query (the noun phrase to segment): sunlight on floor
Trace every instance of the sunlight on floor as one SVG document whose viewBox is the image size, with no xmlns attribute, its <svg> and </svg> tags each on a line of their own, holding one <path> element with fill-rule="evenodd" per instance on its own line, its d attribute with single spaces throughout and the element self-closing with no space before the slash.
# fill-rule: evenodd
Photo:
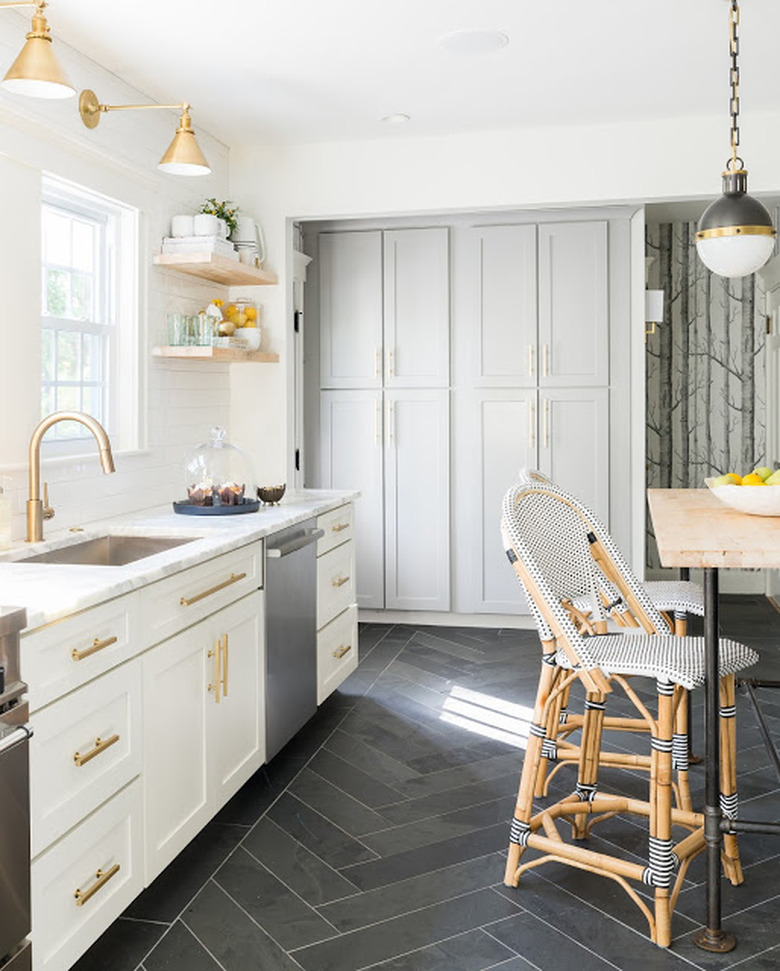
<svg viewBox="0 0 780 971">
<path fill-rule="evenodd" d="M 441 720 L 480 735 L 504 742 L 518 748 L 525 749 L 533 714 L 533 708 L 508 702 L 490 695 L 455 686 L 442 706 Z"/>
</svg>

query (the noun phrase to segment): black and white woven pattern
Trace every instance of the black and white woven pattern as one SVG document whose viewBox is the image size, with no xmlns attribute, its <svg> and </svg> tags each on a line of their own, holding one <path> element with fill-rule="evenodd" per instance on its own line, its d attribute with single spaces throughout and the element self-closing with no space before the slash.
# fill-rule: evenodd
<svg viewBox="0 0 780 971">
<path fill-rule="evenodd" d="M 704 616 L 704 598 L 701 586 L 690 581 L 673 581 L 645 581 L 643 585 L 645 592 L 659 610 Z"/>
</svg>

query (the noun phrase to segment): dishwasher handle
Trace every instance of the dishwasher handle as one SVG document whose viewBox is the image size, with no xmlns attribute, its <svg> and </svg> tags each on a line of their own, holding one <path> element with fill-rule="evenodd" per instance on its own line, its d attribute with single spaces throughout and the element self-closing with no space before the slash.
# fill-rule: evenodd
<svg viewBox="0 0 780 971">
<path fill-rule="evenodd" d="M 5 735 L 0 741 L 0 755 L 18 743 L 29 740 L 33 734 L 32 729 L 26 725 L 22 725 Z"/>
<path fill-rule="evenodd" d="M 309 528 L 287 541 L 277 546 L 271 546 L 267 547 L 267 556 L 271 558 L 280 558 L 292 553 L 309 545 L 317 541 L 325 535 L 324 530 L 317 528 Z"/>
</svg>

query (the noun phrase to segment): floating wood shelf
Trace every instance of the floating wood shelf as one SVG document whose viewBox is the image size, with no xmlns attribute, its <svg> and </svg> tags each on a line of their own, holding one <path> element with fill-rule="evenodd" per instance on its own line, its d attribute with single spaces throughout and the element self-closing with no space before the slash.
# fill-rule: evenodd
<svg viewBox="0 0 780 971">
<path fill-rule="evenodd" d="M 153 355 L 159 357 L 192 360 L 205 360 L 228 363 L 233 362 L 253 362 L 278 363 L 280 356 L 276 353 L 257 351 L 243 350 L 235 348 L 204 346 L 159 346 L 153 348 Z"/>
<path fill-rule="evenodd" d="M 154 264 L 163 268 L 204 279 L 227 286 L 252 285 L 272 285 L 278 282 L 275 274 L 252 266 L 246 265 L 214 253 L 188 253 L 184 254 L 159 254 L 154 256 Z"/>
</svg>

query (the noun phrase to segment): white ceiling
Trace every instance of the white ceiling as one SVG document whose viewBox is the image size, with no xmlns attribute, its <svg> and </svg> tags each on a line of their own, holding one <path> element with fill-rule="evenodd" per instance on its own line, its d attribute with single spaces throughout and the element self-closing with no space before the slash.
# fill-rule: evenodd
<svg viewBox="0 0 780 971">
<path fill-rule="evenodd" d="M 413 136 L 546 124 L 563 124 L 722 113 L 725 157 L 728 147 L 728 0 L 314 0 L 52 0 L 47 13 L 54 36 L 74 46 L 158 102 L 191 101 L 194 122 L 230 145 Z M 780 1 L 742 0 L 741 46 L 743 143 L 748 151 L 750 112 L 780 108 Z M 508 34 L 510 43 L 495 54 L 455 55 L 436 46 L 439 35 L 462 28 L 492 28 Z M 408 113 L 412 121 L 403 125 L 386 125 L 378 119 L 392 112 Z"/>
</svg>

